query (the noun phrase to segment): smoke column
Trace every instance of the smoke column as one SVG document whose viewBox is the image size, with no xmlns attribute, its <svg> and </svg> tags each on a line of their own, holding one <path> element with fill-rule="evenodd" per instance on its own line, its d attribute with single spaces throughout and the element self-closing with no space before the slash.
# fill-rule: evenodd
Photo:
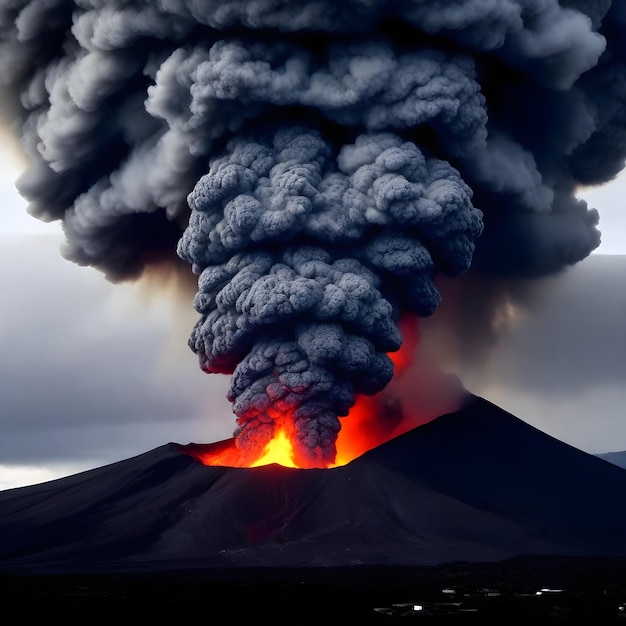
<svg viewBox="0 0 626 626">
<path fill-rule="evenodd" d="M 441 300 L 433 281 L 439 275 L 458 276 L 470 267 L 499 276 L 538 276 L 580 261 L 599 244 L 598 215 L 574 196 L 578 185 L 608 181 L 624 167 L 626 8 L 616 0 L 114 0 L 0 0 L 0 77 L 5 115 L 31 160 L 18 186 L 37 218 L 63 221 L 68 259 L 100 268 L 112 281 L 133 278 L 149 264 L 180 256 L 199 277 L 194 306 L 201 315 L 189 342 L 205 371 L 233 374 L 229 395 L 237 420 L 236 440 L 243 453 L 255 457 L 280 426 L 290 433 L 301 466 L 324 466 L 334 459 L 336 434 L 356 395 L 383 390 L 394 374 L 389 353 L 402 344 L 397 324 L 403 312 L 431 315 Z"/>
</svg>

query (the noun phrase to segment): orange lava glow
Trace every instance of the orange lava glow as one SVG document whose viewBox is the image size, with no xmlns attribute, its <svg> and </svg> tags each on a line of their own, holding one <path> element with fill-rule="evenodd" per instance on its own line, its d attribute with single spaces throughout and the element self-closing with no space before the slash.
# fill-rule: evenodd
<svg viewBox="0 0 626 626">
<path fill-rule="evenodd" d="M 297 468 L 293 458 L 293 449 L 292 444 L 284 429 L 280 429 L 273 438 L 266 446 L 262 454 L 257 460 L 250 464 L 250 467 L 257 467 L 274 463 L 287 467 Z"/>
<path fill-rule="evenodd" d="M 348 416 L 341 418 L 341 428 L 336 443 L 337 454 L 334 466 L 343 466 L 370 449 L 384 442 L 378 434 L 376 428 L 371 426 L 375 424 L 378 406 L 377 400 L 373 397 L 365 396 L 358 396 Z"/>
<path fill-rule="evenodd" d="M 374 396 L 357 396 L 354 405 L 347 416 L 341 418 L 341 428 L 336 441 L 336 461 L 327 467 L 343 466 L 373 448 L 428 420 L 418 414 L 413 403 L 409 412 L 395 397 L 393 389 L 403 371 L 412 365 L 419 339 L 416 317 L 409 316 L 400 320 L 399 326 L 404 340 L 399 351 L 388 354 L 394 363 L 395 371 L 394 379 L 386 390 Z M 255 459 L 244 458 L 240 449 L 236 447 L 234 438 L 213 444 L 192 444 L 180 447 L 181 451 L 192 456 L 205 465 L 239 467 L 256 467 L 272 464 L 293 468 L 299 467 L 294 461 L 293 449 L 287 430 L 280 429 L 266 447 L 261 455 Z"/>
<path fill-rule="evenodd" d="M 394 363 L 395 371 L 394 376 L 396 377 L 408 368 L 413 361 L 419 342 L 419 334 L 417 322 L 415 317 L 407 315 L 400 320 L 399 325 L 399 329 L 403 339 L 402 344 L 399 350 L 395 352 L 388 353 L 388 355 Z"/>
<path fill-rule="evenodd" d="M 389 414 L 394 412 L 394 407 L 382 401 L 386 394 L 382 392 L 374 396 L 357 396 L 355 403 L 347 416 L 341 419 L 341 428 L 336 443 L 337 454 L 334 466 L 344 465 L 371 449 L 410 429 L 414 424 L 402 426 L 402 416 L 398 414 L 396 421 Z M 396 352 L 388 354 L 394 364 L 395 370 L 394 379 L 398 378 L 413 362 L 414 354 L 419 342 L 419 337 L 416 319 L 412 316 L 406 316 L 400 320 L 399 326 L 403 339 L 402 347 Z M 380 413 L 384 410 L 387 414 L 386 424 L 380 418 Z"/>
</svg>

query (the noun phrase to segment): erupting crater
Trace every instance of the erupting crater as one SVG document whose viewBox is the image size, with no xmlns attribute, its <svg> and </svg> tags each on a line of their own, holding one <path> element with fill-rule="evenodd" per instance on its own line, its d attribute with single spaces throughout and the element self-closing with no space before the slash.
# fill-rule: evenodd
<svg viewBox="0 0 626 626">
<path fill-rule="evenodd" d="M 381 392 L 372 396 L 356 395 L 354 404 L 347 415 L 340 419 L 341 427 L 336 440 L 334 461 L 326 463 L 322 461 L 312 466 L 309 458 L 301 460 L 297 456 L 296 432 L 288 426 L 293 422 L 287 410 L 273 436 L 261 451 L 254 455 L 238 446 L 235 437 L 210 444 L 190 444 L 180 447 L 180 451 L 191 456 L 204 465 L 249 468 L 272 464 L 277 464 L 285 467 L 303 469 L 317 468 L 326 469 L 345 465 L 366 452 L 444 413 L 458 408 L 457 393 L 449 393 L 449 399 L 455 404 L 445 404 L 442 409 L 434 411 L 421 406 L 403 386 L 403 374 L 416 365 L 416 353 L 419 341 L 417 317 L 407 315 L 399 322 L 404 342 L 398 352 L 388 353 L 394 363 L 395 373 L 393 381 Z M 439 384 L 444 377 L 439 373 L 438 378 Z M 425 385 L 432 391 L 430 382 Z M 410 386 L 415 392 L 415 385 Z"/>
<path fill-rule="evenodd" d="M 405 428 L 389 428 L 393 410 L 388 413 L 383 421 L 377 418 L 377 413 L 381 408 L 379 398 L 359 396 L 349 415 L 341 419 L 342 427 L 337 437 L 335 462 L 320 467 L 329 468 L 345 465 L 365 452 L 404 432 L 412 427 L 412 423 Z M 252 459 L 237 447 L 235 438 L 229 439 L 211 444 L 190 444 L 180 447 L 181 452 L 189 455 L 205 465 L 214 466 L 245 467 L 249 468 L 272 464 L 278 464 L 289 468 L 307 469 L 311 467 L 297 462 L 288 428 L 279 428 L 260 455 Z M 376 426 L 378 421 L 387 423 L 387 427 Z M 408 421 L 395 418 L 393 423 Z"/>
</svg>

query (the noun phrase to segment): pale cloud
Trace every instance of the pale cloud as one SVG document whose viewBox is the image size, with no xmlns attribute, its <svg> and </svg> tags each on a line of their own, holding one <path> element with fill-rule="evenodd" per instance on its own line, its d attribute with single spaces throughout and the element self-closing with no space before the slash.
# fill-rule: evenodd
<svg viewBox="0 0 626 626">
<path fill-rule="evenodd" d="M 196 317 L 190 302 L 178 303 L 170 298 L 181 297 L 167 291 L 146 293 L 138 284 L 112 285 L 96 271 L 71 264 L 60 257 L 57 238 L 41 235 L 0 236 L 0 289 L 4 295 L 0 333 L 0 463 L 13 465 L 59 463 L 103 464 L 137 454 L 167 442 L 213 441 L 231 436 L 234 425 L 230 405 L 226 399 L 227 377 L 206 375 L 199 369 L 196 358 L 187 346 L 187 337 Z"/>
<path fill-rule="evenodd" d="M 53 464 L 45 466 L 25 465 L 0 465 L 0 490 L 20 487 L 45 482 L 80 472 L 88 468 L 88 466 L 77 464 Z"/>
<path fill-rule="evenodd" d="M 588 205 L 597 209 L 600 216 L 599 228 L 602 234 L 602 242 L 595 252 L 600 254 L 617 255 L 626 254 L 626 208 L 623 201 L 626 196 L 626 175 L 623 171 L 618 177 L 606 184 L 594 187 L 580 189 L 579 196 L 587 201 Z"/>
</svg>

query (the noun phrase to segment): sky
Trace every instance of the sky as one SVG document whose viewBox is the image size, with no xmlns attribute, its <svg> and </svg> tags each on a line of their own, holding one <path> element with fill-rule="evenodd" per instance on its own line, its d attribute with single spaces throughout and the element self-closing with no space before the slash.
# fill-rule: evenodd
<svg viewBox="0 0 626 626">
<path fill-rule="evenodd" d="M 195 355 L 187 348 L 187 338 L 196 316 L 191 304 L 192 294 L 182 297 L 172 285 L 112 284 L 93 268 L 80 267 L 61 257 L 63 237 L 59 223 L 47 224 L 30 217 L 14 185 L 22 166 L 7 134 L 0 138 L 0 284 L 4 295 L 0 331 L 0 490 L 44 481 L 130 457 L 171 441 L 215 441 L 232 436 L 233 423 L 230 406 L 225 397 L 228 381 L 225 377 L 208 377 L 199 369 Z"/>
<path fill-rule="evenodd" d="M 353 394 L 383 389 L 393 375 L 391 361 L 380 354 L 400 346 L 396 313 L 435 314 L 420 321 L 419 358 L 406 384 L 396 380 L 384 391 L 426 389 L 435 397 L 433 369 L 457 375 L 469 391 L 493 401 L 554 436 L 592 453 L 626 449 L 624 336 L 626 239 L 624 235 L 623 179 L 599 191 L 579 190 L 600 211 L 604 245 L 574 268 L 536 282 L 513 277 L 536 275 L 578 262 L 598 245 L 594 214 L 573 196 L 575 185 L 610 180 L 624 164 L 626 80 L 625 11 L 623 2 L 576 0 L 489 2 L 385 2 L 381 0 L 282 2 L 206 3 L 206 12 L 190 2 L 67 3 L 9 2 L 1 10 L 0 74 L 3 116 L 19 125 L 20 142 L 34 159 L 22 184 L 36 214 L 64 218 L 67 243 L 57 225 L 42 225 L 28 218 L 13 186 L 23 164 L 8 137 L 0 137 L 2 325 L 0 329 L 0 488 L 45 479 L 120 460 L 168 442 L 213 441 L 231 436 L 236 421 L 226 399 L 229 377 L 203 375 L 187 343 L 189 335 L 207 370 L 236 371 L 231 392 L 241 426 L 236 443 L 252 454 L 260 452 L 273 428 L 292 420 L 299 432 L 294 448 L 307 465 L 332 461 L 339 415 L 348 410 Z M 58 252 L 121 279 L 175 249 L 178 253 L 202 275 L 197 302 L 211 313 L 194 329 L 193 281 L 184 288 L 163 271 L 137 283 L 109 284 L 97 270 L 73 265 Z M 275 397 L 284 397 L 295 411 L 274 413 Z"/>
<path fill-rule="evenodd" d="M 14 184 L 23 166 L 7 135 L 1 136 L 0 149 L 0 283 L 3 296 L 0 341 L 0 490 L 46 481 L 134 456 L 166 443 L 211 442 L 230 437 L 235 423 L 227 397 L 228 376 L 203 374 L 186 342 L 195 318 L 191 293 L 182 294 L 166 282 L 111 284 L 94 268 L 77 266 L 61 257 L 63 237 L 59 224 L 46 224 L 29 216 Z M 451 367 L 469 391 L 492 401 L 541 430 L 586 452 L 599 453 L 626 449 L 626 385 L 626 333 L 623 322 L 626 317 L 626 215 L 621 204 L 626 192 L 626 174 L 600 188 L 581 190 L 581 195 L 600 212 L 602 243 L 595 253 L 568 271 L 533 284 L 531 298 L 512 308 L 505 329 L 487 354 Z M 432 318 L 436 327 L 439 311 Z"/>
</svg>

